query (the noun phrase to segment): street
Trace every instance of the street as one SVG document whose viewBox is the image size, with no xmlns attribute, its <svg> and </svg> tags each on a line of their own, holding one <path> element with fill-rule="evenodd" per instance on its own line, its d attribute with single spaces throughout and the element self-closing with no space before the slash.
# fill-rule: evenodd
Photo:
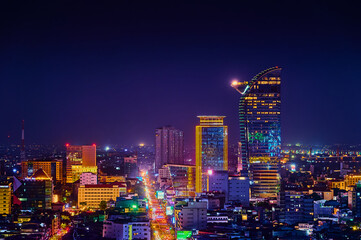
<svg viewBox="0 0 361 240">
<path fill-rule="evenodd" d="M 146 196 L 148 200 L 148 213 L 151 225 L 151 228 L 153 232 L 153 239 L 160 240 L 164 239 L 171 240 L 175 239 L 173 226 L 168 222 L 164 205 L 162 208 L 161 200 L 157 199 L 156 196 L 154 186 L 152 183 L 152 181 L 147 173 L 142 174 L 144 180 Z"/>
</svg>

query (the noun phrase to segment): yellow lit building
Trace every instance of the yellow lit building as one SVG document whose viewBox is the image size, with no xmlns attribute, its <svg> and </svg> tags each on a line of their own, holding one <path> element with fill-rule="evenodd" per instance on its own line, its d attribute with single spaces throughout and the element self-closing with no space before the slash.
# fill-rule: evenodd
<svg viewBox="0 0 361 240">
<path fill-rule="evenodd" d="M 352 190 L 356 184 L 360 181 L 361 181 L 361 174 L 347 174 L 346 176 L 345 174 L 344 180 L 337 180 L 331 181 L 330 180 L 331 188 L 338 188 L 342 190 Z"/>
<path fill-rule="evenodd" d="M 7 215 L 11 214 L 11 207 L 12 189 L 12 184 L 10 183 L 8 184 L 0 184 L 0 215 Z"/>
<path fill-rule="evenodd" d="M 99 182 L 104 183 L 108 183 L 121 182 L 125 182 L 125 177 L 123 176 L 104 175 L 100 175 L 98 178 Z"/>
<path fill-rule="evenodd" d="M 116 201 L 116 198 L 120 196 L 121 193 L 126 193 L 127 189 L 125 181 L 124 183 L 106 184 L 84 185 L 80 186 L 78 189 L 78 207 L 80 208 L 84 206 L 82 203 L 86 203 L 86 205 L 85 206 L 94 209 L 98 209 L 101 201 L 106 201 L 112 200 Z"/>
<path fill-rule="evenodd" d="M 226 116 L 198 116 L 200 119 L 200 124 L 196 126 L 196 192 L 200 193 L 207 190 L 207 174 L 208 170 L 228 170 L 228 126 L 223 125 L 223 120 Z"/>
<path fill-rule="evenodd" d="M 97 174 L 96 155 L 96 145 L 94 144 L 90 146 L 73 146 L 68 144 L 66 145 L 67 149 L 66 158 L 67 162 L 66 171 L 66 183 L 73 183 L 79 179 L 81 173 L 86 172 L 91 172 Z"/>
<path fill-rule="evenodd" d="M 361 181 L 361 174 L 349 174 L 345 176 L 345 186 L 346 188 L 353 187 L 360 181 Z M 346 190 L 348 190 L 347 188 Z"/>
<path fill-rule="evenodd" d="M 60 159 L 53 159 L 49 160 L 29 160 L 21 162 L 22 176 L 23 179 L 27 177 L 32 176 L 37 170 L 42 169 L 46 172 L 46 174 L 52 178 L 55 183 L 55 181 L 59 182 L 63 182 L 63 161 Z"/>
<path fill-rule="evenodd" d="M 80 179 L 80 175 L 83 173 L 88 172 L 92 173 L 97 174 L 97 166 L 91 167 L 87 167 L 80 165 L 73 165 L 71 169 L 72 169 L 71 174 L 71 181 L 74 182 Z"/>
</svg>

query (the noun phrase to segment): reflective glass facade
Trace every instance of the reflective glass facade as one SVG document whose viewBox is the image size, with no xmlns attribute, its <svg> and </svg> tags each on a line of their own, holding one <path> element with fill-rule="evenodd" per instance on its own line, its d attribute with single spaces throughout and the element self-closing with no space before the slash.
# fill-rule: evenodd
<svg viewBox="0 0 361 240">
<path fill-rule="evenodd" d="M 242 169 L 241 174 L 246 177 L 248 174 L 253 182 L 252 191 L 252 197 L 276 197 L 279 187 L 278 161 L 280 156 L 281 144 L 281 77 L 280 79 L 281 68 L 274 67 L 263 71 L 252 78 L 251 82 L 233 82 L 232 85 L 237 91 L 241 93 L 239 108 L 241 153 Z"/>
<path fill-rule="evenodd" d="M 207 170 L 228 170 L 228 127 L 223 125 L 223 116 L 199 116 L 200 120 L 200 125 L 196 126 L 196 192 L 201 192 L 206 190 L 207 186 Z"/>
</svg>

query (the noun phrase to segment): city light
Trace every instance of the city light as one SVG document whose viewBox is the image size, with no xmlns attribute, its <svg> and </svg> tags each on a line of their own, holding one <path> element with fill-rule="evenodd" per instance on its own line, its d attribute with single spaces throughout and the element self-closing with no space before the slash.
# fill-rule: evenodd
<svg viewBox="0 0 361 240">
<path fill-rule="evenodd" d="M 231 84 L 233 86 L 237 86 L 239 83 L 239 81 L 237 80 L 233 80 Z"/>
<path fill-rule="evenodd" d="M 59 4 L 55 2 L 23 4 L 3 0 L 1 18 L 5 27 L 2 32 L 3 46 L 0 76 L 2 104 L 0 159 L 0 238 L 56 240 L 104 239 L 161 240 L 228 239 L 361 239 L 361 153 L 359 91 L 361 87 L 360 68 L 361 17 L 357 2 L 288 3 L 278 4 L 267 1 L 204 1 L 194 4 L 170 1 L 165 4 L 155 1 L 135 4 L 131 1 L 98 2 L 94 5 L 76 2 Z"/>
</svg>

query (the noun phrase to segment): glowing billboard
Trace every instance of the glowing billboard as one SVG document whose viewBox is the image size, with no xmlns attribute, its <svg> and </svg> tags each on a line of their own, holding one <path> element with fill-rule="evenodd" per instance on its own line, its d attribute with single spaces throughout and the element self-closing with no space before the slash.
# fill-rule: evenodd
<svg viewBox="0 0 361 240">
<path fill-rule="evenodd" d="M 167 206 L 166 209 L 166 215 L 171 216 L 169 215 L 173 215 L 173 206 Z"/>
<path fill-rule="evenodd" d="M 157 199 L 164 199 L 164 192 L 162 191 L 156 191 L 156 195 Z"/>
<path fill-rule="evenodd" d="M 192 238 L 192 231 L 177 231 L 177 240 L 185 240 L 190 238 L 191 236 Z"/>
</svg>

